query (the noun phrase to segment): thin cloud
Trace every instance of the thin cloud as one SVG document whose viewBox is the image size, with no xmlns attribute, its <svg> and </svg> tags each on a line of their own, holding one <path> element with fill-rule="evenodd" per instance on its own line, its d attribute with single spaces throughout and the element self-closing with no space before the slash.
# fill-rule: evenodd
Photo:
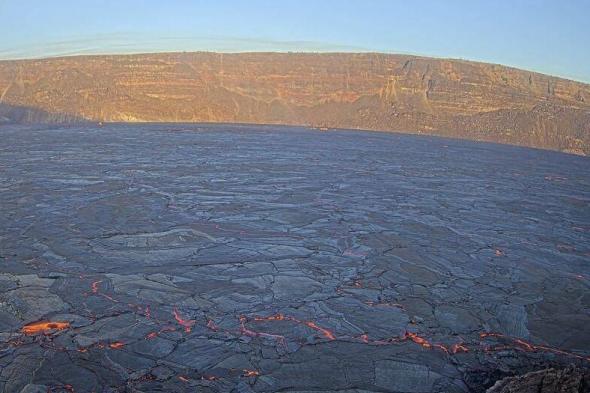
<svg viewBox="0 0 590 393">
<path fill-rule="evenodd" d="M 372 50 L 362 47 L 315 41 L 283 41 L 255 38 L 245 38 L 210 36 L 206 37 L 194 36 L 166 36 L 150 38 L 137 33 L 115 33 L 55 41 L 0 50 L 0 59 L 7 60 L 30 58 L 41 58 L 63 56 L 114 53 L 161 52 L 168 51 L 204 51 L 237 52 L 263 51 L 332 52 L 336 51 L 347 52 L 366 52 Z"/>
</svg>

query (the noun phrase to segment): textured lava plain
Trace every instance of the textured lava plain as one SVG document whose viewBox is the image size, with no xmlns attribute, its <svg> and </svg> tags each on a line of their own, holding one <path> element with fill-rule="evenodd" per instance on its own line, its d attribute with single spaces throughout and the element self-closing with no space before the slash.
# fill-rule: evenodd
<svg viewBox="0 0 590 393">
<path fill-rule="evenodd" d="M 0 128 L 0 387 L 3 392 L 261 392 L 294 391 L 457 392 L 482 391 L 499 377 L 549 366 L 590 365 L 590 162 L 587 158 L 539 150 L 438 138 L 351 131 L 319 131 L 292 127 L 161 124 L 51 127 L 13 126 Z"/>
</svg>

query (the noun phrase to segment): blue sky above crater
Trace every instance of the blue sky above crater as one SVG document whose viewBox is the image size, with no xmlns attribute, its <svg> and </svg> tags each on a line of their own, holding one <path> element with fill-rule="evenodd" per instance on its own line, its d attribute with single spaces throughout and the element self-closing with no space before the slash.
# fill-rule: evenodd
<svg viewBox="0 0 590 393">
<path fill-rule="evenodd" d="M 199 50 L 232 52 L 255 51 L 373 51 L 468 59 L 503 64 L 584 81 L 590 83 L 590 31 L 588 19 L 590 15 L 590 0 L 559 1 L 529 0 L 495 1 L 463 0 L 429 1 L 363 0 L 287 0 L 279 1 L 257 0 L 212 1 L 184 0 L 151 1 L 125 0 L 77 0 L 30 1 L 0 0 L 0 59 L 30 58 L 82 54 L 125 53 Z"/>
</svg>

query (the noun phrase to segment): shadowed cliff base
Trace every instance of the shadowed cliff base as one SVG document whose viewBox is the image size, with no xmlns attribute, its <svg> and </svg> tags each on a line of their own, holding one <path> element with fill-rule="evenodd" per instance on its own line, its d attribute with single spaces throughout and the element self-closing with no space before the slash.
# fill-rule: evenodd
<svg viewBox="0 0 590 393">
<path fill-rule="evenodd" d="M 480 140 L 550 149 L 585 155 L 590 154 L 590 85 L 527 71 L 497 65 L 456 60 L 426 58 L 406 55 L 335 53 L 251 53 L 229 54 L 199 52 L 126 55 L 85 56 L 38 60 L 0 61 L 0 101 L 6 104 L 29 107 L 52 114 L 67 114 L 92 121 L 115 122 L 212 122 L 297 125 L 320 127 L 396 131 Z M 51 115 L 49 119 L 70 121 L 69 115 Z"/>
<path fill-rule="evenodd" d="M 549 369 L 532 372 L 519 376 L 506 378 L 497 382 L 494 386 L 487 390 L 487 393 L 584 393 L 590 391 L 590 370 L 586 369 L 581 369 L 571 366 L 562 370 Z"/>
<path fill-rule="evenodd" d="M 38 108 L 5 104 L 0 102 L 0 125 L 13 124 L 34 124 L 39 123 L 43 124 L 84 123 L 88 121 L 76 115 L 65 113 L 51 113 Z"/>
</svg>

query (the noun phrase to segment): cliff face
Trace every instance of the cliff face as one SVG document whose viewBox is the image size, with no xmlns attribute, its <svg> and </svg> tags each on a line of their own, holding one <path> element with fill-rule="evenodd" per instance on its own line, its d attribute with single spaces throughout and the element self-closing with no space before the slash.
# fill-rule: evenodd
<svg viewBox="0 0 590 393">
<path fill-rule="evenodd" d="M 590 391 L 590 371 L 586 369 L 581 369 L 571 366 L 563 370 L 547 369 L 528 373 L 521 376 L 509 377 L 499 381 L 492 387 L 487 390 L 487 393 L 582 393 Z"/>
<path fill-rule="evenodd" d="M 525 145 L 590 155 L 590 85 L 497 65 L 399 55 L 373 54 L 289 54 L 267 53 L 229 54 L 203 53 L 170 53 L 118 56 L 89 56 L 49 59 L 0 62 L 0 121 L 64 121 L 84 119 L 95 121 L 221 122 L 273 123 L 412 132 Z"/>
</svg>

